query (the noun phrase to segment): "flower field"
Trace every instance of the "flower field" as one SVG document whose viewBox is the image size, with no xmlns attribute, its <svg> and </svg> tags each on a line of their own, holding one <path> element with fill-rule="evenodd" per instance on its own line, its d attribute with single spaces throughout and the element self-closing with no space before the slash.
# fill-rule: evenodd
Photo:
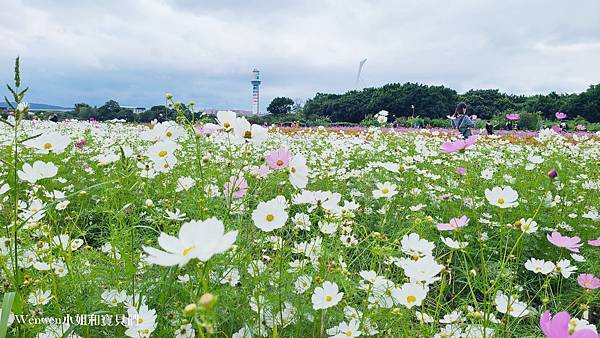
<svg viewBox="0 0 600 338">
<path fill-rule="evenodd" d="M 0 257 L 3 303 L 0 327 L 10 337 L 482 337 L 595 337 L 600 314 L 600 194 L 600 137 L 596 134 L 563 136 L 549 129 L 530 137 L 473 137 L 463 142 L 451 133 L 424 131 L 400 132 L 375 128 L 347 132 L 323 129 L 268 129 L 252 124 L 230 112 L 220 112 L 212 123 L 198 124 L 179 116 L 178 121 L 144 125 L 69 121 L 58 123 L 19 119 L 28 106 L 16 106 L 17 114 L 0 124 Z M 31 323 L 31 319 L 56 318 L 73 317 L 74 321 Z"/>
</svg>

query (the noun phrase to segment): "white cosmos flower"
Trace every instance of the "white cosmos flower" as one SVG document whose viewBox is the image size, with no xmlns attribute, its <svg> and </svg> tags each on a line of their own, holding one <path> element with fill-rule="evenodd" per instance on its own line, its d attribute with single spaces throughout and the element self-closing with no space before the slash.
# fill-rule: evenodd
<svg viewBox="0 0 600 338">
<path fill-rule="evenodd" d="M 312 278 L 308 275 L 302 275 L 295 281 L 294 285 L 295 289 L 295 293 L 300 294 L 302 294 L 308 290 L 311 286 L 312 282 Z"/>
<path fill-rule="evenodd" d="M 359 329 L 360 323 L 358 319 L 353 319 L 348 322 L 342 321 L 338 326 L 331 329 L 332 331 L 328 330 L 328 335 L 329 333 L 331 338 L 339 338 L 358 337 L 362 335 L 362 333 Z"/>
<path fill-rule="evenodd" d="M 525 264 L 526 269 L 535 273 L 540 273 L 546 275 L 552 272 L 555 268 L 555 264 L 552 262 L 534 258 L 530 258 Z"/>
<path fill-rule="evenodd" d="M 398 193 L 396 190 L 396 185 L 390 183 L 390 182 L 387 182 L 383 183 L 376 183 L 377 189 L 373 190 L 373 197 L 378 199 L 379 198 L 390 198 L 397 194 Z"/>
<path fill-rule="evenodd" d="M 151 263 L 163 266 L 169 266 L 178 265 L 181 267 L 187 264 L 190 260 L 195 258 L 203 262 L 208 261 L 213 255 L 227 251 L 235 241 L 237 236 L 238 231 L 231 231 L 224 234 L 224 226 L 222 222 L 215 218 L 210 218 L 204 221 L 193 220 L 185 223 L 180 228 L 178 238 L 165 233 L 161 233 L 158 239 L 158 243 L 165 251 L 150 247 L 143 246 L 143 250 L 148 254 L 147 261 Z"/>
<path fill-rule="evenodd" d="M 185 135 L 185 130 L 180 126 L 176 123 L 172 121 L 166 121 L 161 123 L 155 124 L 152 129 L 146 130 L 140 133 L 140 139 L 148 141 L 175 141 Z"/>
<path fill-rule="evenodd" d="M 300 189 L 304 189 L 307 185 L 309 172 L 306 159 L 303 154 L 298 154 L 293 156 L 288 165 L 289 177 L 290 183 L 296 188 Z"/>
<path fill-rule="evenodd" d="M 251 125 L 246 119 L 245 117 L 238 117 L 234 120 L 233 127 L 234 143 L 240 144 L 245 142 L 249 142 L 255 145 L 260 145 L 263 141 L 267 139 L 268 133 L 267 129 L 259 125 L 255 124 Z"/>
<path fill-rule="evenodd" d="M 255 225 L 260 229 L 267 232 L 283 227 L 288 219 L 288 214 L 286 210 L 287 206 L 287 202 L 284 196 L 278 196 L 275 198 L 266 202 L 260 202 L 252 214 L 252 219 Z"/>
<path fill-rule="evenodd" d="M 125 333 L 128 337 L 141 338 L 149 337 L 156 328 L 156 311 L 153 309 L 149 309 L 146 304 L 142 304 L 139 308 L 139 310 L 134 306 L 128 306 L 127 311 L 128 315 L 124 322 L 126 329 Z"/>
<path fill-rule="evenodd" d="M 226 131 L 231 131 L 234 126 L 236 118 L 236 113 L 232 111 L 218 111 L 216 115 L 217 121 L 217 122 L 221 128 L 222 128 Z"/>
<path fill-rule="evenodd" d="M 419 283 L 431 284 L 440 278 L 436 276 L 443 270 L 443 266 L 435 261 L 432 256 L 426 256 L 422 258 L 415 261 L 411 260 L 406 260 L 402 267 L 404 270 L 405 275 L 409 278 L 411 282 Z"/>
<path fill-rule="evenodd" d="M 42 179 L 49 178 L 56 176 L 58 169 L 52 162 L 48 162 L 36 161 L 32 165 L 25 163 L 22 168 L 22 169 L 17 172 L 18 177 L 22 180 L 26 181 L 33 184 Z"/>
<path fill-rule="evenodd" d="M 65 136 L 56 132 L 49 132 L 45 133 L 38 137 L 24 142 L 26 146 L 37 149 L 36 152 L 37 153 L 47 154 L 51 152 L 58 154 L 62 153 L 71 142 L 71 139 L 67 136 Z"/>
<path fill-rule="evenodd" d="M 174 166 L 177 162 L 177 158 L 175 156 L 175 151 L 179 149 L 179 145 L 172 141 L 169 140 L 157 142 L 148 148 L 146 155 L 153 161 L 155 165 L 155 169 L 160 170 L 164 170 L 164 168 L 170 168 Z"/>
<path fill-rule="evenodd" d="M 422 285 L 411 283 L 405 283 L 398 289 L 397 294 L 395 298 L 398 299 L 398 302 L 403 305 L 410 309 L 414 306 L 420 306 L 427 295 L 428 291 L 428 288 Z"/>
<path fill-rule="evenodd" d="M 343 293 L 339 292 L 339 289 L 336 283 L 325 281 L 322 287 L 315 288 L 314 292 L 311 298 L 313 305 L 313 309 L 317 310 L 322 309 L 326 309 L 333 306 L 337 305 L 341 300 L 343 296 Z"/>
<path fill-rule="evenodd" d="M 311 223 L 309 215 L 302 213 L 296 213 L 292 219 L 293 224 L 294 223 L 295 227 L 301 230 L 310 231 Z"/>
<path fill-rule="evenodd" d="M 555 266 L 555 272 L 559 273 L 565 278 L 569 278 L 577 269 L 577 267 L 572 265 L 570 261 L 566 259 L 561 259 L 563 260 L 558 261 Z"/>
<path fill-rule="evenodd" d="M 112 307 L 114 307 L 126 301 L 127 296 L 125 292 L 126 291 L 120 291 L 116 290 L 112 289 L 114 290 L 106 290 L 101 294 L 102 302 Z"/>
<path fill-rule="evenodd" d="M 538 227 L 537 223 L 533 219 L 529 218 L 526 220 L 522 218 L 522 219 L 519 220 L 520 228 L 523 232 L 530 234 L 534 233 L 537 231 Z"/>
<path fill-rule="evenodd" d="M 495 299 L 496 310 L 504 314 L 508 314 L 513 317 L 519 318 L 528 315 L 530 311 L 527 308 L 527 304 L 519 301 L 511 296 L 506 295 L 501 291 L 497 291 Z"/>
<path fill-rule="evenodd" d="M 186 191 L 193 187 L 196 183 L 196 182 L 193 178 L 189 177 L 179 177 L 177 181 L 177 187 L 175 191 L 177 192 Z"/>
<path fill-rule="evenodd" d="M 68 269 L 65 263 L 61 261 L 57 261 L 52 263 L 52 267 L 54 272 L 57 276 L 62 277 L 66 276 L 68 273 Z"/>
<path fill-rule="evenodd" d="M 497 206 L 501 208 L 509 208 L 513 207 L 518 206 L 518 193 L 510 187 L 495 187 L 491 190 L 487 189 L 485 191 L 485 195 L 488 201 L 492 205 Z"/>
<path fill-rule="evenodd" d="M 468 246 L 469 243 L 467 242 L 462 242 L 451 239 L 453 238 L 445 237 L 441 236 L 441 241 L 449 247 L 453 249 L 462 249 Z"/>
<path fill-rule="evenodd" d="M 401 239 L 401 250 L 406 254 L 410 256 L 414 259 L 418 259 L 427 256 L 432 256 L 432 252 L 435 247 L 434 243 L 426 240 L 425 239 L 421 239 L 419 235 L 415 233 L 410 234 L 406 235 Z"/>
<path fill-rule="evenodd" d="M 29 295 L 28 300 L 29 303 L 35 306 L 42 305 L 46 305 L 53 297 L 50 291 L 36 290 Z"/>
</svg>

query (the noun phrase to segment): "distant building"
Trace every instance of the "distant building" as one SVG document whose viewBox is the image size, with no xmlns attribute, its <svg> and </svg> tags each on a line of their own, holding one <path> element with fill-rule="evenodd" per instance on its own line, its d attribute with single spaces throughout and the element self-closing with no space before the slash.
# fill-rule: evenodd
<svg viewBox="0 0 600 338">
<path fill-rule="evenodd" d="M 260 76 L 260 71 L 254 68 L 253 73 L 253 78 L 251 82 L 252 86 L 252 113 L 256 115 L 256 114 L 260 114 L 259 97 L 259 87 L 261 83 Z"/>
<path fill-rule="evenodd" d="M 131 110 L 133 114 L 140 114 L 146 111 L 147 109 L 144 107 L 126 106 L 121 106 L 121 108 L 128 109 L 130 109 Z"/>
</svg>

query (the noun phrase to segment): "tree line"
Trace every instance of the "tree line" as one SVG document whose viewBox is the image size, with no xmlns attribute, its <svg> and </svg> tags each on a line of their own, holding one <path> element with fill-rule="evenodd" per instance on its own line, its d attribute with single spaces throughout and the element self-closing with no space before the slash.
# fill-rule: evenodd
<svg viewBox="0 0 600 338">
<path fill-rule="evenodd" d="M 496 89 L 470 90 L 463 94 L 458 94 L 455 90 L 442 86 L 431 86 L 415 83 L 394 83 L 375 88 L 366 88 L 362 90 L 355 90 L 342 94 L 317 93 L 315 97 L 307 100 L 302 109 L 303 115 L 308 119 L 320 117 L 328 119 L 332 122 L 347 122 L 358 123 L 382 110 L 388 110 L 392 118 L 406 118 L 416 116 L 433 119 L 442 118 L 453 113 L 458 102 L 464 102 L 468 105 L 470 113 L 476 114 L 483 119 L 491 119 L 509 112 L 519 112 L 540 113 L 543 119 L 552 119 L 556 111 L 562 111 L 570 117 L 580 117 L 590 122 L 600 122 L 600 84 L 591 86 L 584 92 L 577 94 L 559 94 L 552 92 L 546 95 L 534 95 L 530 96 L 506 94 Z"/>
</svg>

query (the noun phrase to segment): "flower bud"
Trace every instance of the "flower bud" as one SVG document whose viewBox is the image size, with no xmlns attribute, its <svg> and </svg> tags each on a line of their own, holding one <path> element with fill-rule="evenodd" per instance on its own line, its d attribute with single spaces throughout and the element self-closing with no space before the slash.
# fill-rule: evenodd
<svg viewBox="0 0 600 338">
<path fill-rule="evenodd" d="M 216 302 L 216 297 L 210 293 L 204 293 L 200 298 L 198 302 L 201 307 L 206 309 L 210 309 Z"/>
<path fill-rule="evenodd" d="M 191 317 L 195 315 L 197 308 L 196 304 L 193 303 L 186 305 L 183 311 L 185 317 Z"/>
<path fill-rule="evenodd" d="M 552 169 L 548 172 L 548 176 L 552 179 L 556 177 L 557 177 L 558 174 L 556 169 Z"/>
</svg>

